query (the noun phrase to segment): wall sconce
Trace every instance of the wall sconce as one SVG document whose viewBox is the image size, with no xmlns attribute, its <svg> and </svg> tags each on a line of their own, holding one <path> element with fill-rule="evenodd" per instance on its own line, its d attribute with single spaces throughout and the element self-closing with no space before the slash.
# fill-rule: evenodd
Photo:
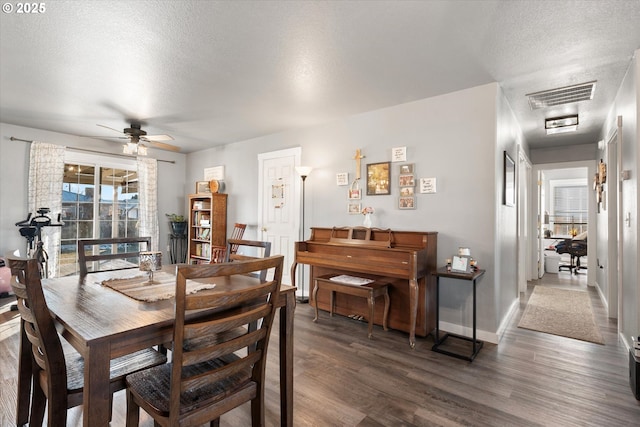
<svg viewBox="0 0 640 427">
<path fill-rule="evenodd" d="M 578 114 L 573 115 L 551 118 L 545 119 L 545 129 L 547 135 L 563 133 L 567 132 L 576 131 L 579 123 L 578 118 Z"/>
</svg>

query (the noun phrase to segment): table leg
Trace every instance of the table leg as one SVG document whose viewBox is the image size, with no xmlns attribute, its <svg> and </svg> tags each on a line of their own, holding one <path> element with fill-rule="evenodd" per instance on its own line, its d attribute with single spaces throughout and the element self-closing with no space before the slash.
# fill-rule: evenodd
<svg viewBox="0 0 640 427">
<path fill-rule="evenodd" d="M 95 345 L 89 346 L 85 358 L 85 370 L 83 404 L 83 425 L 86 427 L 106 427 L 109 425 L 110 413 L 110 345 L 108 342 Z"/>
<path fill-rule="evenodd" d="M 286 298 L 286 304 L 280 308 L 280 319 L 279 332 L 280 336 L 279 343 L 280 373 L 280 390 L 281 412 L 281 426 L 286 427 L 293 427 L 293 350 L 294 314 L 296 302 L 295 294 L 292 292 L 288 292 Z"/>
</svg>

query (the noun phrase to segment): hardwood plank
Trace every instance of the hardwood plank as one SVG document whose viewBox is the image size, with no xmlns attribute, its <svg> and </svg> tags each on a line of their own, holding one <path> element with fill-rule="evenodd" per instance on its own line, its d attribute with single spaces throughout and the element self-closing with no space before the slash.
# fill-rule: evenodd
<svg viewBox="0 0 640 427">
<path fill-rule="evenodd" d="M 498 346 L 487 343 L 472 363 L 430 351 L 433 339 L 419 337 L 414 351 L 406 345 L 407 334 L 396 330 L 384 331 L 376 324 L 373 340 L 366 339 L 367 323 L 338 315 L 331 318 L 325 314 L 320 323 L 313 323 L 313 307 L 303 304 L 297 305 L 294 338 L 294 426 L 357 426 L 362 427 L 401 426 L 630 426 L 637 425 L 640 418 L 640 402 L 636 401 L 629 386 L 627 352 L 618 340 L 616 321 L 608 319 L 595 289 L 585 287 L 586 276 L 564 272 L 557 275 L 547 274 L 542 280 L 529 283 L 527 293 L 521 296 L 519 311 L 513 316 Z M 597 324 L 605 340 L 604 346 L 516 328 L 534 285 L 562 287 L 589 291 Z M 18 320 L 16 312 L 8 311 L 12 298 L 0 299 L 0 425 L 14 425 L 16 363 L 18 343 Z M 278 327 L 274 326 L 267 369 L 266 404 L 266 422 L 269 427 L 279 425 L 279 370 L 277 346 Z M 222 416 L 221 425 L 250 425 L 249 404 Z M 115 395 L 112 426 L 123 426 L 126 406 L 124 392 Z M 69 426 L 80 426 L 82 422 L 81 407 L 69 412 Z M 140 426 L 151 427 L 154 423 L 142 412 Z"/>
</svg>

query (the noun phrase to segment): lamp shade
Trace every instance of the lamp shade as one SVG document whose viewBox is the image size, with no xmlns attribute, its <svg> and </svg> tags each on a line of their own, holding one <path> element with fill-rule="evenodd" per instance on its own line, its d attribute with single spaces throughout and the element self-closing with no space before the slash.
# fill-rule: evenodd
<svg viewBox="0 0 640 427">
<path fill-rule="evenodd" d="M 308 176 L 311 172 L 313 168 L 308 166 L 296 166 L 295 168 L 297 172 L 300 176 L 304 177 Z"/>
</svg>

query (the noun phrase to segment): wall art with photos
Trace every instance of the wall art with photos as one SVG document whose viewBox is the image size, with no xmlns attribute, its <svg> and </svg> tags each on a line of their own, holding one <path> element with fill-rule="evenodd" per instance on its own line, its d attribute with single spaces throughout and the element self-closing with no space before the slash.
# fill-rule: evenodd
<svg viewBox="0 0 640 427">
<path fill-rule="evenodd" d="M 387 195 L 391 194 L 390 162 L 383 162 L 379 163 L 367 164 L 367 195 Z"/>
<path fill-rule="evenodd" d="M 361 204 L 359 203 L 348 203 L 347 208 L 347 212 L 352 215 L 360 214 L 361 212 Z"/>
<path fill-rule="evenodd" d="M 515 163 L 505 150 L 504 152 L 504 159 L 503 182 L 503 204 L 507 206 L 515 206 Z"/>
<path fill-rule="evenodd" d="M 398 208 L 402 210 L 411 209 L 416 209 L 416 202 L 415 197 L 406 197 L 400 196 L 399 199 L 398 204 Z"/>
</svg>

